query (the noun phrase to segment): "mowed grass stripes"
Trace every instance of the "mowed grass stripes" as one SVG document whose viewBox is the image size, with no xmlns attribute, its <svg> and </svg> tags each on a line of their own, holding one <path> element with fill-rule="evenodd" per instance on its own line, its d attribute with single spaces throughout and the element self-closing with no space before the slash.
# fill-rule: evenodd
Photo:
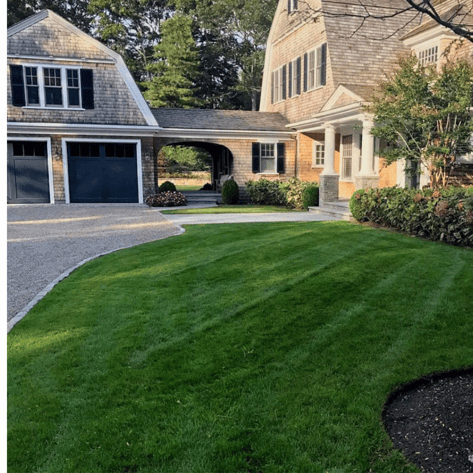
<svg viewBox="0 0 473 473">
<path fill-rule="evenodd" d="M 183 235 L 111 254 L 84 265 L 56 287 L 8 336 L 9 382 L 9 472 L 146 472 L 181 473 L 286 472 L 329 473 L 378 472 L 404 473 L 417 471 L 392 446 L 381 422 L 381 410 L 388 393 L 397 385 L 430 372 L 473 365 L 472 318 L 473 252 L 341 222 L 190 226 Z"/>
</svg>

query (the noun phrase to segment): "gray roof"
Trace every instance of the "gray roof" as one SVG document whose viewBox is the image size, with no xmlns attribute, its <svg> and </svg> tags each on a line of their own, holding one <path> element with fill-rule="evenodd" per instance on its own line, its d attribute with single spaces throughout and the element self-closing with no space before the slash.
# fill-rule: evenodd
<svg viewBox="0 0 473 473">
<path fill-rule="evenodd" d="M 340 84 L 365 85 L 376 85 L 379 79 L 383 78 L 385 72 L 391 68 L 399 53 L 408 50 L 400 40 L 405 34 L 420 23 L 416 13 L 411 11 L 404 11 L 408 5 L 404 0 L 391 0 L 387 1 L 371 0 L 322 0 L 322 7 L 327 37 L 328 49 L 335 86 Z M 362 20 L 367 11 L 378 18 L 373 17 Z M 401 13 L 395 16 L 388 17 L 397 11 Z"/>
<path fill-rule="evenodd" d="M 227 110 L 201 109 L 178 109 L 156 108 L 151 110 L 160 127 L 164 128 L 187 129 L 223 130 L 260 131 L 288 131 L 285 125 L 289 123 L 283 116 L 278 113 L 274 113 L 253 111 Z"/>
<path fill-rule="evenodd" d="M 469 30 L 473 24 L 473 18 L 471 8 L 459 3 L 460 0 L 451 0 L 444 3 L 444 4 L 437 7 L 437 11 L 441 19 L 448 22 L 452 22 L 453 24 L 460 25 Z M 436 21 L 429 16 L 425 15 L 424 19 L 421 25 L 411 31 L 402 38 L 406 39 L 428 30 L 439 25 Z"/>
</svg>

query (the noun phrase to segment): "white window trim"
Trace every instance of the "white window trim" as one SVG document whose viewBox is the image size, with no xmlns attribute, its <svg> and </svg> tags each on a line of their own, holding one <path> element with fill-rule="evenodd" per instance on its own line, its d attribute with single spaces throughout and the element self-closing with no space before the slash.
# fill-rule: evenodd
<svg viewBox="0 0 473 473">
<path fill-rule="evenodd" d="M 292 65 L 292 81 L 291 88 L 292 94 L 290 98 L 294 98 L 300 96 L 302 92 L 302 73 L 303 61 L 302 56 L 297 56 L 297 57 L 290 61 L 289 61 Z M 297 61 L 300 57 L 301 61 L 301 82 L 300 93 L 297 93 Z M 289 78 L 289 73 L 288 75 L 288 80 Z"/>
<path fill-rule="evenodd" d="M 284 101 L 282 92 L 283 82 L 283 76 L 282 72 L 284 65 L 282 65 L 272 71 L 273 79 L 272 78 L 273 88 L 273 97 L 274 99 L 273 104 L 275 104 L 280 103 Z M 278 85 L 277 89 L 276 88 L 275 72 L 276 73 L 278 73 Z M 286 71 L 286 88 L 287 86 L 287 69 Z M 276 97 L 276 90 L 278 91 L 278 97 Z"/>
<path fill-rule="evenodd" d="M 70 191 L 69 186 L 68 161 L 67 144 L 73 142 L 100 143 L 117 143 L 136 144 L 137 169 L 138 189 L 138 203 L 143 204 L 143 178 L 142 167 L 141 144 L 141 140 L 113 139 L 76 138 L 62 138 L 62 152 L 64 176 L 64 188 L 66 204 L 70 204 Z"/>
<path fill-rule="evenodd" d="M 51 138 L 49 137 L 42 138 L 36 137 L 27 137 L 17 136 L 13 137 L 7 136 L 7 141 L 21 141 L 42 142 L 46 142 L 47 148 L 47 154 L 48 174 L 49 184 L 50 204 L 55 204 L 54 191 L 53 168 L 52 157 Z"/>
<path fill-rule="evenodd" d="M 307 52 L 307 63 L 308 67 L 307 74 L 307 92 L 309 92 L 320 89 L 324 87 L 324 85 L 317 85 L 317 68 L 319 67 L 317 63 L 317 53 L 319 49 L 320 51 L 324 43 L 321 43 L 321 44 L 312 49 Z M 309 61 L 310 61 L 309 57 L 311 52 L 315 53 L 314 54 L 314 86 L 312 87 L 309 86 Z"/>
<path fill-rule="evenodd" d="M 83 67 L 79 65 L 64 65 L 40 63 L 22 63 L 23 70 L 25 99 L 27 104 L 27 89 L 25 67 L 32 67 L 37 68 L 37 72 L 39 92 L 39 97 L 40 105 L 27 105 L 21 108 L 30 109 L 53 110 L 67 110 L 84 111 L 85 109 L 80 106 L 69 106 L 67 87 L 67 69 L 81 70 Z M 61 69 L 61 83 L 63 106 L 53 105 L 46 105 L 45 100 L 45 89 L 43 68 L 54 69 Z M 82 106 L 82 97 L 80 77 L 80 72 L 78 73 L 79 79 L 79 92 L 80 102 Z"/>
<path fill-rule="evenodd" d="M 356 135 L 351 132 L 344 133 L 340 133 L 340 172 L 339 171 L 340 178 L 340 182 L 354 182 L 355 174 L 354 169 L 354 165 L 355 159 L 354 161 L 353 151 L 356 145 L 355 142 L 355 137 Z M 343 137 L 352 135 L 352 141 L 351 145 L 352 149 L 351 164 L 351 177 L 349 178 L 343 177 L 343 149 L 344 147 L 343 142 Z"/>
<path fill-rule="evenodd" d="M 279 141 L 277 140 L 261 140 L 259 141 L 258 141 L 260 148 L 260 170 L 261 168 L 261 160 L 262 156 L 261 149 L 261 145 L 270 144 L 274 146 L 274 163 L 275 171 L 273 172 L 260 172 L 256 174 L 261 176 L 266 175 L 280 175 L 277 171 L 277 145 Z"/>
<path fill-rule="evenodd" d="M 298 4 L 296 8 L 294 5 L 295 0 L 290 0 L 290 9 L 288 13 L 291 14 L 295 12 L 299 11 Z"/>
<path fill-rule="evenodd" d="M 325 167 L 325 141 L 320 141 L 314 140 L 313 143 L 313 147 L 312 164 L 312 168 L 324 169 Z M 323 165 L 319 164 L 316 164 L 316 158 L 317 146 L 324 146 L 324 163 Z"/>
<path fill-rule="evenodd" d="M 419 56 L 421 52 L 428 50 L 432 48 L 437 47 L 437 61 L 424 64 L 424 66 L 429 66 L 440 63 L 439 62 L 439 60 L 441 55 L 440 46 L 440 42 L 438 38 L 435 38 L 435 39 L 421 43 L 417 45 L 413 49 L 413 51 L 420 63 L 420 61 Z"/>
</svg>

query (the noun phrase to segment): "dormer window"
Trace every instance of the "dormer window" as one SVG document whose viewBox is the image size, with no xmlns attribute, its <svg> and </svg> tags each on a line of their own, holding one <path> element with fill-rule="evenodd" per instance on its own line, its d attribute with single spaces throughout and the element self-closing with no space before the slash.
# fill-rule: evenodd
<svg viewBox="0 0 473 473">
<path fill-rule="evenodd" d="M 76 66 L 53 66 L 36 64 L 34 65 L 10 65 L 12 98 L 12 105 L 20 107 L 35 108 L 78 109 L 94 109 L 93 71 Z"/>
<path fill-rule="evenodd" d="M 288 13 L 290 13 L 298 10 L 298 0 L 288 0 L 288 5 L 287 10 L 288 8 Z"/>
<path fill-rule="evenodd" d="M 437 62 L 438 58 L 438 46 L 434 46 L 429 48 L 423 49 L 417 52 L 417 57 L 419 61 L 419 63 L 423 66 L 427 66 L 431 64 L 435 64 Z"/>
</svg>

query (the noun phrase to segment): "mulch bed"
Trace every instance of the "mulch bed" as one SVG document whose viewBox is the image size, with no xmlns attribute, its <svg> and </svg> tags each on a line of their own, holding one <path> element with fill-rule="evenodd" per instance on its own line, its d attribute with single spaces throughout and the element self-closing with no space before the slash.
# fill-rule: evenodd
<svg viewBox="0 0 473 473">
<path fill-rule="evenodd" d="M 392 440 L 395 448 L 402 450 L 408 459 L 423 471 L 427 473 L 473 473 L 473 368 L 453 371 L 446 373 L 437 373 L 406 384 L 391 394 L 383 410 L 383 419 L 386 429 Z"/>
</svg>

